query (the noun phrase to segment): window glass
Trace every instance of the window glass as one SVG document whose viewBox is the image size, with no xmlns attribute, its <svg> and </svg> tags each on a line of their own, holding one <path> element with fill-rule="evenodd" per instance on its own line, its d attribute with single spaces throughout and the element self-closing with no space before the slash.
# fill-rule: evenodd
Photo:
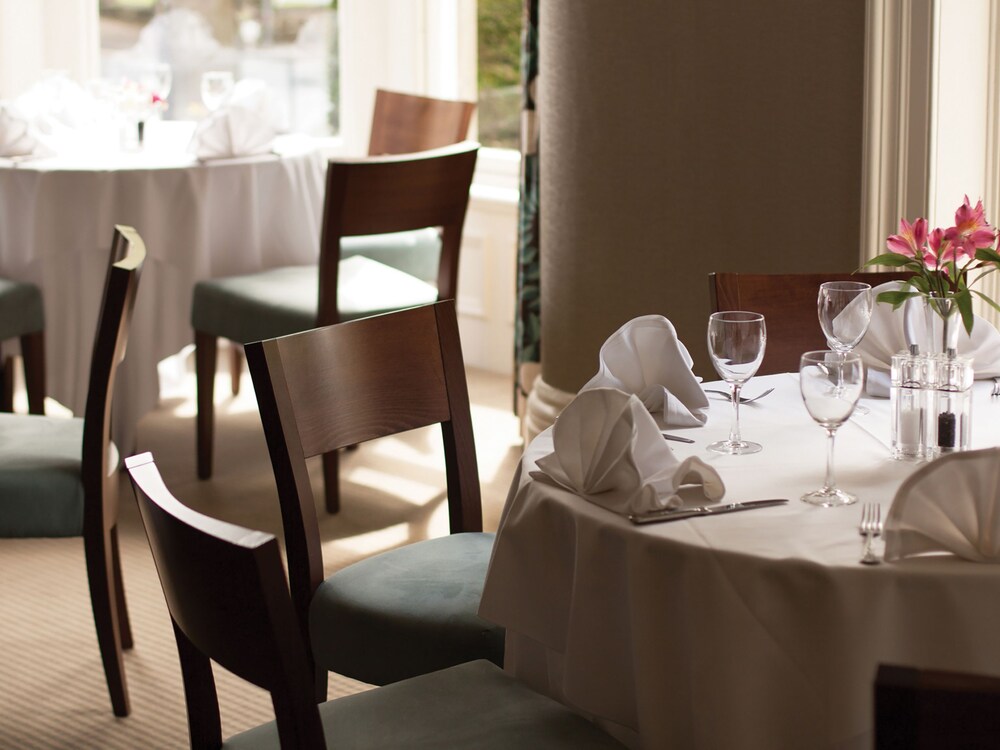
<svg viewBox="0 0 1000 750">
<path fill-rule="evenodd" d="M 478 0 L 478 83 L 479 91 L 478 118 L 479 140 L 485 146 L 516 149 L 519 145 L 519 124 L 521 100 L 520 81 L 520 55 L 523 0 Z"/>
<path fill-rule="evenodd" d="M 173 119 L 197 119 L 207 112 L 201 91 L 202 76 L 209 71 L 229 71 L 235 79 L 252 78 L 263 80 L 269 87 L 283 129 L 319 135 L 333 134 L 339 130 L 336 3 L 324 0 L 100 0 L 102 63 L 102 74 L 113 86 L 134 85 L 153 90 L 164 88 L 163 64 L 169 66 L 169 88 L 165 117 Z"/>
</svg>

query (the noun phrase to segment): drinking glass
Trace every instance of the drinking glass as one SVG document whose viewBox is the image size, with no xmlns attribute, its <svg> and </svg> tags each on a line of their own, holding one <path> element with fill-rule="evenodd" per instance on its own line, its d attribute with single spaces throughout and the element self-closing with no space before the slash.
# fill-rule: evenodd
<svg viewBox="0 0 1000 750">
<path fill-rule="evenodd" d="M 756 373 L 764 356 L 766 337 L 764 316 L 758 313 L 741 311 L 712 313 L 709 319 L 707 337 L 709 353 L 716 371 L 730 386 L 734 415 L 728 440 L 714 442 L 706 447 L 713 452 L 738 455 L 755 453 L 761 450 L 761 444 L 742 440 L 740 432 L 739 409 L 739 397 L 742 386 Z"/>
<path fill-rule="evenodd" d="M 201 98 L 206 108 L 211 112 L 216 110 L 225 100 L 234 86 L 234 78 L 231 71 L 209 71 L 204 73 L 201 78 Z"/>
<path fill-rule="evenodd" d="M 151 93 L 156 95 L 161 101 L 166 101 L 172 88 L 172 70 L 170 65 L 165 63 L 154 63 L 149 65 L 142 75 L 142 82 Z"/>
<path fill-rule="evenodd" d="M 830 349 L 839 352 L 851 352 L 867 332 L 871 318 L 873 306 L 872 287 L 866 283 L 850 281 L 832 281 L 821 283 L 817 303 L 819 321 Z"/>
<path fill-rule="evenodd" d="M 828 431 L 826 474 L 824 485 L 821 489 L 803 495 L 801 499 L 805 502 L 828 507 L 846 505 L 856 502 L 857 497 L 836 487 L 834 472 L 834 446 L 836 430 L 852 415 L 863 387 L 864 379 L 861 357 L 854 352 L 823 351 L 808 352 L 802 355 L 800 362 L 800 389 L 804 404 L 811 417 Z"/>
</svg>

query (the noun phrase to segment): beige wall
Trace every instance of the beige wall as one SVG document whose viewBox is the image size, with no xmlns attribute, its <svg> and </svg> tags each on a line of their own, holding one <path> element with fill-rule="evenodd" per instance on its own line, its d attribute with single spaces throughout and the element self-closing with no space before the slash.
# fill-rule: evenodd
<svg viewBox="0 0 1000 750">
<path fill-rule="evenodd" d="M 560 390 L 574 392 L 595 372 L 599 345 L 621 324 L 641 314 L 658 313 L 670 317 L 696 360 L 696 373 L 713 376 L 705 349 L 705 325 L 709 311 L 707 274 L 712 270 L 763 271 L 853 270 L 859 257 L 865 33 L 865 0 L 587 0 L 546 0 L 541 3 L 541 162 L 543 337 L 543 379 Z"/>
</svg>

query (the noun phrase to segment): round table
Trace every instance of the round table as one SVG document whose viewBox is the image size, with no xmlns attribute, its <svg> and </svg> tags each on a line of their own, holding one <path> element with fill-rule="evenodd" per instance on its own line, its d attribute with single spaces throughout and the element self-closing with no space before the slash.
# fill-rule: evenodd
<svg viewBox="0 0 1000 750">
<path fill-rule="evenodd" d="M 501 520 L 480 613 L 507 628 L 506 669 L 538 689 L 594 717 L 633 748 L 870 748 L 874 681 L 879 662 L 1000 675 L 1000 651 L 995 624 L 1000 621 L 1000 567 L 967 562 L 948 555 L 910 559 L 871 567 L 861 565 L 860 505 L 820 509 L 797 499 L 823 483 L 826 432 L 810 419 L 801 402 L 795 373 L 756 378 L 744 389 L 747 396 L 774 385 L 775 393 L 741 410 L 743 436 L 764 444 L 761 454 L 725 457 L 705 451 L 705 445 L 728 435 L 732 406 L 714 399 L 706 427 L 671 431 L 696 439 L 693 445 L 670 443 L 677 456 L 698 455 L 713 465 L 726 483 L 726 501 L 786 497 L 788 505 L 642 527 L 564 490 L 528 477 L 537 459 L 553 450 L 550 431 L 540 434 L 526 450 Z M 889 401 L 865 398 L 870 413 L 853 417 L 836 436 L 837 482 L 867 502 L 881 503 L 884 518 L 899 485 L 918 465 L 889 459 Z M 988 383 L 975 384 L 973 447 L 1000 445 L 1000 399 L 990 399 Z"/>
<path fill-rule="evenodd" d="M 43 291 L 46 320 L 47 393 L 80 416 L 85 404 L 90 357 L 114 224 L 133 225 L 144 239 L 148 253 L 139 288 L 126 357 L 117 377 L 113 415 L 115 439 L 126 453 L 134 448 L 136 421 L 156 405 L 159 396 L 158 363 L 193 341 L 189 313 L 193 286 L 200 279 L 252 272 L 277 266 L 313 263 L 317 261 L 326 163 L 315 140 L 290 136 L 276 141 L 274 154 L 199 162 L 184 150 L 176 128 L 151 129 L 145 150 L 130 154 L 98 149 L 94 153 L 17 161 L 0 160 L 0 276 L 37 284 Z"/>
</svg>

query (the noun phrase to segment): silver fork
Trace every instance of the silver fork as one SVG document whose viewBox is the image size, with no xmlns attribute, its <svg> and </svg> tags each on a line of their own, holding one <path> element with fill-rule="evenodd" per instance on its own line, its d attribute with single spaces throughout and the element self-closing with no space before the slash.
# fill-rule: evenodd
<svg viewBox="0 0 1000 750">
<path fill-rule="evenodd" d="M 1000 396 L 1000 377 L 993 377 L 994 384 L 991 393 L 991 397 L 996 397 Z"/>
<path fill-rule="evenodd" d="M 775 390 L 772 387 L 753 397 L 748 397 L 740 396 L 740 404 L 750 404 L 768 395 Z M 725 397 L 727 400 L 731 400 L 731 393 L 726 391 L 705 388 L 704 392 L 708 394 L 713 394 Z"/>
<path fill-rule="evenodd" d="M 872 565 L 880 564 L 881 560 L 875 555 L 872 545 L 875 537 L 880 535 L 882 531 L 881 510 L 880 505 L 873 503 L 865 503 L 862 508 L 862 515 L 859 530 L 861 534 L 865 536 L 865 542 L 861 564 Z"/>
</svg>

